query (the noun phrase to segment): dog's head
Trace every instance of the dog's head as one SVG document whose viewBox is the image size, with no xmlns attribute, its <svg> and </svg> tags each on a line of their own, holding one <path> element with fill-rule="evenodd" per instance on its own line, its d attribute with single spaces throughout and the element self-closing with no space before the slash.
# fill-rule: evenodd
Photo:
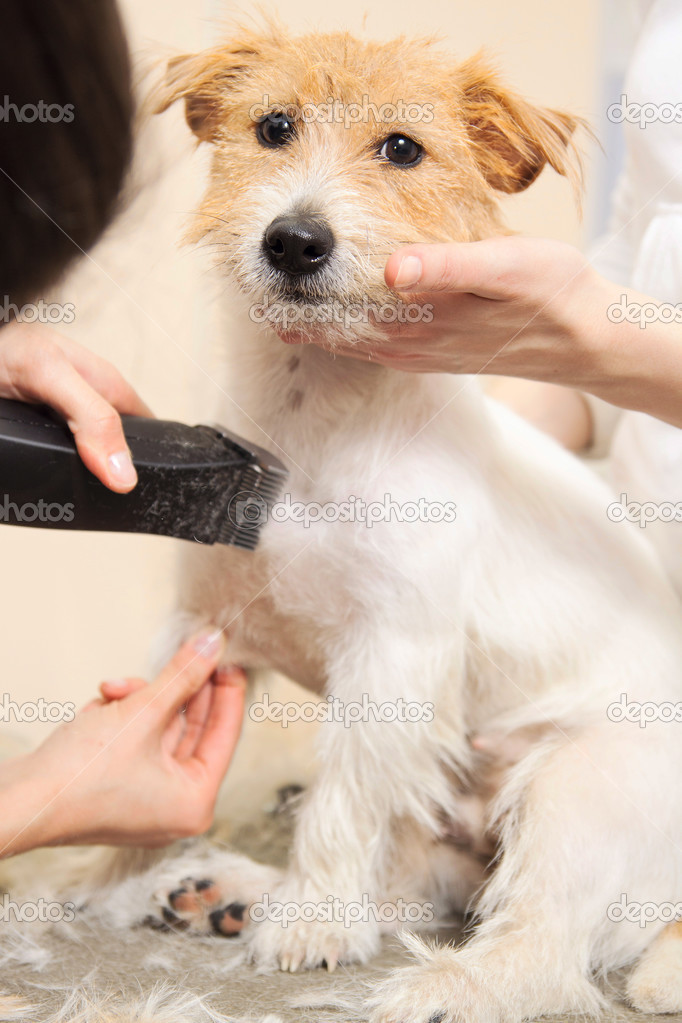
<svg viewBox="0 0 682 1023">
<path fill-rule="evenodd" d="M 383 270 L 388 256 L 400 245 L 416 242 L 480 239 L 500 231 L 498 198 L 528 188 L 548 163 L 560 174 L 577 177 L 577 163 L 572 137 L 577 121 L 568 115 L 535 107 L 506 90 L 480 56 L 456 66 L 427 42 L 403 38 L 384 44 L 364 43 L 342 33 L 291 38 L 274 25 L 262 33 L 242 32 L 230 42 L 204 53 L 172 59 L 155 106 L 159 112 L 183 98 L 188 124 L 199 140 L 213 145 L 211 181 L 189 239 L 216 242 L 219 264 L 255 302 L 268 304 L 281 337 L 291 328 L 329 346 L 377 336 L 377 320 L 372 310 L 397 304 L 398 298 L 384 285 Z M 369 309 L 357 322 L 315 315 L 331 305 Z M 288 326 L 276 313 L 282 307 L 302 311 Z"/>
</svg>

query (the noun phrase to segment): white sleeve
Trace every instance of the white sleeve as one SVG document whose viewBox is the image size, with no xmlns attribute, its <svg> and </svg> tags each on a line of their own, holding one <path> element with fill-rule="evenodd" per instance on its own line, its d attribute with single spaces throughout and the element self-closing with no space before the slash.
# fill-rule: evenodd
<svg viewBox="0 0 682 1023">
<path fill-rule="evenodd" d="M 593 243 L 588 254 L 589 261 L 602 276 L 624 286 L 630 286 L 638 247 L 635 238 L 637 209 L 635 204 L 628 160 L 625 168 L 619 177 L 613 192 L 608 230 Z"/>
<path fill-rule="evenodd" d="M 588 254 L 589 261 L 602 276 L 624 286 L 629 286 L 632 278 L 637 250 L 635 239 L 635 216 L 636 210 L 628 164 L 615 185 L 612 199 L 611 214 L 608 231 L 594 242 Z M 592 420 L 592 441 L 586 452 L 588 457 L 603 458 L 608 455 L 615 430 L 623 410 L 585 392 L 584 397 L 588 405 Z"/>
</svg>

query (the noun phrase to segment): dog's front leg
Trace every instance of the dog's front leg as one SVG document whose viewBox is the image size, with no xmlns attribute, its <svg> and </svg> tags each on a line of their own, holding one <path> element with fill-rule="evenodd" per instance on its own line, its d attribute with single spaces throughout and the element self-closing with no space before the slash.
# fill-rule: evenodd
<svg viewBox="0 0 682 1023">
<path fill-rule="evenodd" d="M 391 847 L 391 823 L 396 816 L 407 815 L 436 830 L 437 808 L 449 800 L 449 786 L 440 766 L 439 749 L 457 746 L 452 731 L 446 737 L 436 719 L 433 694 L 443 681 L 444 660 L 395 635 L 365 646 L 361 656 L 344 655 L 330 676 L 328 700 L 319 738 L 319 775 L 300 810 L 290 865 L 269 906 L 252 907 L 251 918 L 256 923 L 250 939 L 251 959 L 261 964 L 290 970 L 366 960 L 377 951 L 384 918 L 396 914 L 382 902 Z M 413 922 L 419 908 L 410 906 L 411 921 L 392 920 L 396 924 Z"/>
</svg>

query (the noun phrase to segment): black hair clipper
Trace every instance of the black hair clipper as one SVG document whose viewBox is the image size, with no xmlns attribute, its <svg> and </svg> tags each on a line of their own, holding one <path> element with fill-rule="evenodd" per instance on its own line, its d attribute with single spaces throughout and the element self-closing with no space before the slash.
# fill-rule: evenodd
<svg viewBox="0 0 682 1023">
<path fill-rule="evenodd" d="M 82 463 L 67 425 L 48 409 L 0 398 L 0 522 L 46 528 L 159 534 L 207 544 L 221 543 L 253 551 L 272 506 L 280 494 L 289 473 L 273 455 L 217 426 L 200 425 L 192 427 L 176 422 L 129 416 L 122 417 L 125 436 L 138 474 L 138 484 L 129 494 L 116 494 L 104 486 Z"/>
</svg>

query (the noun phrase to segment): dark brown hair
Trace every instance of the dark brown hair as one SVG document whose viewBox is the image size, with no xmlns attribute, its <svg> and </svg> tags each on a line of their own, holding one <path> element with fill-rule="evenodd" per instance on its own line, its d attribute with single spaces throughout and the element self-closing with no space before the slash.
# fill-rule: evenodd
<svg viewBox="0 0 682 1023">
<path fill-rule="evenodd" d="M 127 45 L 115 0 L 3 0 L 0 31 L 0 276 L 0 293 L 19 305 L 55 282 L 69 262 L 94 243 L 112 216 L 131 151 L 133 106 Z"/>
</svg>

